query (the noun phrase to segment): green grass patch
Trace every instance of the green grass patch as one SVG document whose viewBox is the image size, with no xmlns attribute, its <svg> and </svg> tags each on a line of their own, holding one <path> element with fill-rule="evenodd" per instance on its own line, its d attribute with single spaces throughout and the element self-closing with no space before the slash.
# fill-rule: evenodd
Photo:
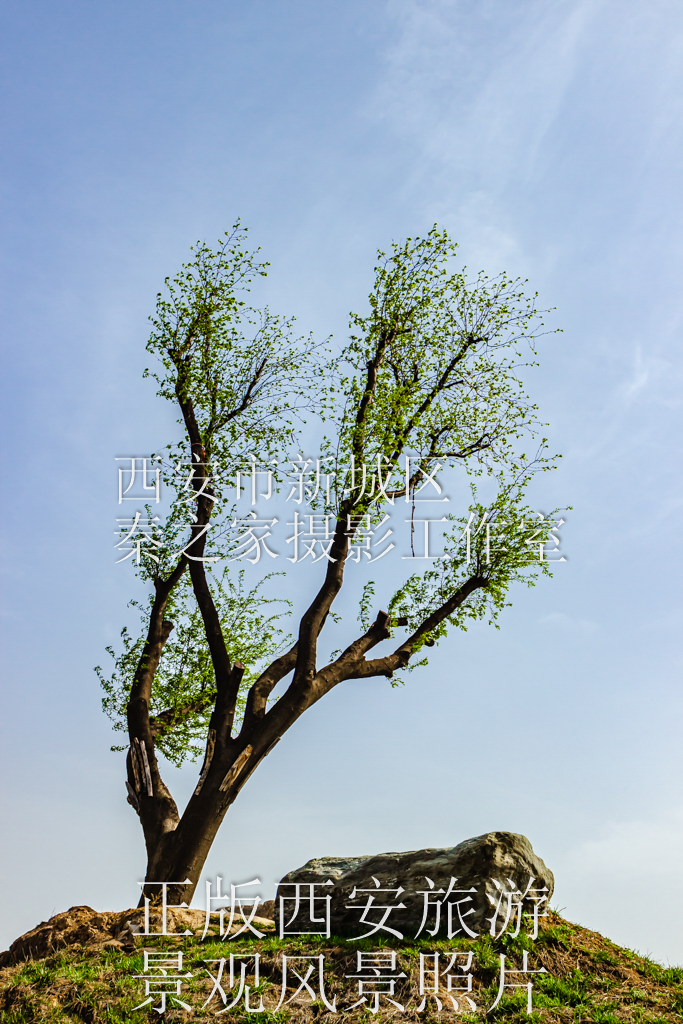
<svg viewBox="0 0 683 1024">
<path fill-rule="evenodd" d="M 261 954 L 261 983 L 253 993 L 254 1002 L 262 994 L 269 1010 L 246 1014 L 243 1003 L 219 1019 L 257 1024 L 349 1024 L 421 1021 L 425 1024 L 479 1024 L 492 1021 L 523 1024 L 680 1024 L 683 1019 L 683 968 L 663 966 L 553 915 L 534 942 L 526 936 L 494 938 L 487 934 L 475 940 L 401 942 L 393 939 L 378 942 L 302 936 L 283 939 L 244 937 L 234 945 L 214 939 L 147 937 L 147 948 L 170 952 L 183 948 L 183 970 L 194 975 L 183 983 L 181 997 L 193 1007 L 191 1015 L 168 999 L 166 1013 L 161 1017 L 150 1005 L 134 1010 L 144 999 L 144 983 L 133 976 L 143 974 L 142 946 L 134 951 L 114 948 L 99 950 L 74 946 L 0 970 L 0 1022 L 10 1024 L 175 1024 L 213 1020 L 224 1005 L 217 996 L 203 1009 L 213 983 L 205 968 L 216 974 L 218 964 L 204 963 L 234 954 Z M 440 952 L 442 970 L 453 952 L 471 952 L 474 984 L 470 995 L 478 1008 L 472 1013 L 458 992 L 460 1012 L 455 1014 L 443 989 L 440 1013 L 432 997 L 423 1011 L 417 1013 L 420 954 Z M 355 982 L 344 976 L 356 973 L 357 952 L 396 951 L 398 968 L 408 976 L 397 985 L 394 997 L 407 1008 L 405 1016 L 385 1002 L 376 1016 L 366 1008 L 346 1009 L 358 998 Z M 320 1000 L 305 999 L 274 1009 L 280 997 L 280 960 L 285 952 L 288 956 L 324 954 L 327 997 L 337 996 L 339 1013 L 332 1015 Z M 506 989 L 497 1007 L 490 1009 L 498 992 L 501 953 L 509 969 L 521 969 L 525 950 L 530 971 L 545 966 L 548 973 L 515 977 L 515 981 L 533 980 L 533 1012 L 528 1015 L 526 989 Z M 459 978 L 461 957 L 450 973 Z M 227 964 L 222 983 L 228 993 Z"/>
</svg>

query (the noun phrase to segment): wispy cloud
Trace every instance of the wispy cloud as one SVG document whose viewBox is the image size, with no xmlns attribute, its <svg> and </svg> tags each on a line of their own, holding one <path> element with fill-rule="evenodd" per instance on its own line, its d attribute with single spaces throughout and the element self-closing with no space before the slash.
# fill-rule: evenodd
<svg viewBox="0 0 683 1024">
<path fill-rule="evenodd" d="M 576 70 L 580 44 L 600 3 L 596 0 L 550 4 L 543 2 L 502 4 L 453 2 L 449 0 L 401 0 L 390 7 L 396 27 L 394 42 L 386 52 L 384 76 L 369 107 L 369 115 L 387 124 L 410 148 L 410 163 L 406 191 L 423 193 L 424 203 L 432 215 L 458 223 L 460 234 L 471 235 L 477 257 L 522 258 L 512 232 L 505 229 L 505 213 L 498 194 L 508 189 L 512 180 L 529 179 L 542 155 L 543 141 L 558 117 Z"/>
<path fill-rule="evenodd" d="M 577 633 L 585 635 L 595 633 L 599 628 L 596 622 L 586 619 L 574 617 L 562 612 L 553 612 L 538 619 L 539 625 L 572 633 Z"/>
<path fill-rule="evenodd" d="M 671 870 L 677 853 L 683 846 L 683 806 L 665 809 L 649 818 L 607 823 L 601 835 L 570 848 L 555 868 L 558 880 L 557 901 L 566 907 L 566 917 L 592 927 L 599 925 L 613 940 L 671 962 L 683 962 L 683 945 L 679 925 L 681 903 L 680 888 Z"/>
</svg>

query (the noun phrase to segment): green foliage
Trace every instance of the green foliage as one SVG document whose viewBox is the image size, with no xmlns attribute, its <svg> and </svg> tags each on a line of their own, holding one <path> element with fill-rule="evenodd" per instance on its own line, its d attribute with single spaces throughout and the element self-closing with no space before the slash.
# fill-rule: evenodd
<svg viewBox="0 0 683 1024">
<path fill-rule="evenodd" d="M 404 618 L 410 631 L 415 631 L 474 577 L 483 581 L 482 586 L 455 608 L 452 614 L 424 633 L 413 644 L 413 651 L 436 644 L 447 634 L 449 625 L 465 630 L 471 622 L 485 618 L 495 625 L 501 610 L 512 603 L 505 599 L 513 583 L 523 582 L 528 586 L 534 586 L 539 575 L 553 575 L 548 561 L 540 559 L 539 546 L 549 541 L 557 510 L 543 518 L 523 502 L 526 481 L 522 478 L 507 486 L 502 482 L 496 498 L 486 506 L 476 500 L 476 491 L 473 487 L 474 501 L 466 517 L 448 516 L 452 524 L 445 536 L 445 556 L 426 572 L 413 574 L 391 599 L 389 611 L 393 619 Z"/>
<path fill-rule="evenodd" d="M 293 320 L 247 306 L 240 294 L 248 291 L 253 278 L 266 275 L 266 264 L 258 261 L 258 253 L 245 250 L 247 232 L 238 222 L 214 251 L 201 241 L 193 248 L 194 258 L 172 279 L 166 278 L 166 294 L 159 293 L 148 350 L 160 359 L 165 372 L 144 371 L 158 382 L 160 396 L 182 405 L 190 397 L 204 450 L 222 467 L 249 453 L 265 459 L 271 458 L 293 438 L 291 415 L 299 405 L 303 392 L 302 375 L 313 351 L 312 340 L 295 338 L 292 333 Z"/>
<path fill-rule="evenodd" d="M 246 248 L 247 232 L 238 221 L 214 250 L 200 241 L 192 249 L 193 257 L 174 278 L 165 279 L 165 292 L 157 294 L 156 314 L 150 318 L 153 330 L 146 349 L 160 360 L 162 370 L 145 370 L 158 384 L 157 394 L 180 407 L 178 422 L 187 431 L 189 418 L 196 426 L 199 440 L 193 449 L 186 435 L 179 443 L 167 445 L 162 460 L 164 485 L 175 497 L 165 523 L 153 532 L 158 546 L 143 559 L 137 574 L 149 581 L 169 575 L 188 540 L 195 517 L 195 493 L 191 485 L 192 465 L 199 462 L 206 466 L 207 478 L 203 493 L 211 499 L 215 526 L 211 526 L 209 558 L 220 561 L 230 554 L 229 522 L 234 510 L 234 473 L 253 457 L 260 464 L 270 463 L 294 444 L 296 422 L 314 402 L 320 361 L 327 358 L 320 346 L 293 333 L 294 320 L 250 307 L 243 298 L 255 278 L 266 276 L 266 264 Z"/>
<path fill-rule="evenodd" d="M 353 335 L 337 363 L 338 378 L 333 387 L 337 436 L 329 445 L 342 465 L 353 457 L 385 475 L 396 469 L 400 455 L 410 455 L 417 475 L 408 488 L 414 492 L 424 479 L 423 473 L 440 462 L 441 467 L 470 464 L 476 474 L 504 465 L 510 470 L 522 468 L 527 457 L 516 449 L 518 440 L 537 432 L 536 407 L 529 402 L 517 373 L 522 363 L 522 341 L 533 345 L 544 325 L 535 307 L 535 296 L 526 297 L 519 282 L 503 274 L 492 280 L 482 273 L 470 284 L 462 272 L 451 272 L 450 263 L 457 248 L 446 233 L 434 228 L 424 237 L 393 245 L 390 256 L 380 252 L 374 287 L 369 297 L 370 313 L 364 316 L 352 314 Z M 355 506 L 363 511 L 382 498 L 380 489 L 359 496 Z M 368 368 L 374 365 L 376 384 L 371 395 L 368 387 Z"/>
<path fill-rule="evenodd" d="M 444 556 L 423 573 L 412 575 L 395 593 L 388 608 L 393 629 L 405 623 L 413 634 L 409 670 L 426 663 L 423 649 L 441 641 L 450 626 L 466 629 L 471 622 L 488 617 L 494 625 L 513 583 L 531 584 L 550 567 L 538 558 L 538 545 L 549 539 L 552 516 L 542 520 L 524 501 L 524 489 L 535 472 L 553 468 L 537 416 L 520 380 L 520 370 L 534 364 L 535 342 L 544 330 L 535 295 L 526 296 L 521 280 L 480 274 L 471 280 L 451 265 L 457 249 L 446 232 L 434 228 L 423 238 L 410 238 L 380 255 L 366 313 L 351 315 L 352 338 L 335 360 L 309 339 L 294 336 L 293 320 L 248 305 L 245 295 L 268 266 L 246 246 L 246 231 L 237 223 L 215 250 L 198 241 L 191 258 L 158 296 L 147 350 L 159 359 L 159 370 L 145 372 L 157 381 L 159 395 L 179 406 L 186 437 L 163 450 L 164 481 L 173 496 L 170 512 L 135 571 L 144 582 L 157 584 L 171 576 L 198 520 L 199 496 L 192 483 L 192 466 L 206 467 L 201 494 L 210 501 L 211 527 L 204 556 L 207 565 L 234 555 L 235 473 L 253 458 L 260 466 L 296 449 L 298 422 L 306 410 L 314 410 L 328 431 L 320 448 L 335 468 L 336 490 L 328 502 L 322 490 L 312 506 L 343 517 L 352 538 L 358 527 L 345 518 L 366 516 L 376 525 L 398 499 L 415 506 L 429 477 L 443 471 L 463 470 L 472 486 L 472 504 L 467 517 L 449 516 Z M 171 594 L 165 616 L 176 623 L 154 680 L 150 713 L 156 717 L 158 747 L 176 765 L 201 755 L 215 695 L 215 680 L 202 620 L 185 574 Z M 238 706 L 263 667 L 281 651 L 280 614 L 266 614 L 260 585 L 246 592 L 241 574 L 235 583 L 227 570 L 209 577 L 230 658 L 246 664 Z M 144 624 L 139 638 L 124 628 L 120 653 L 108 648 L 115 665 L 111 676 L 97 669 L 105 694 L 103 706 L 119 731 L 124 729 L 126 702 L 143 650 L 148 608 L 138 603 Z M 359 620 L 367 631 L 373 616 L 374 582 L 368 582 L 359 601 Z M 477 587 L 440 619 L 437 612 L 476 577 Z M 496 490 L 489 502 L 477 497 L 476 481 Z M 349 466 L 368 468 L 360 483 Z M 536 455 L 525 453 L 531 439 Z"/>
<path fill-rule="evenodd" d="M 157 746 L 168 760 L 179 767 L 186 758 L 193 762 L 203 754 L 208 723 L 216 696 L 215 680 L 200 613 L 194 602 L 189 582 L 185 577 L 174 593 L 166 614 L 176 625 L 167 644 L 153 684 L 150 712 L 153 716 L 167 713 L 167 720 L 157 737 Z M 231 661 L 240 661 L 247 666 L 238 698 L 237 717 L 243 712 L 246 693 L 258 676 L 262 666 L 270 662 L 292 639 L 277 626 L 279 621 L 289 610 L 268 614 L 266 606 L 276 604 L 291 606 L 291 601 L 262 597 L 261 591 L 276 574 L 268 574 L 250 590 L 245 589 L 243 569 L 234 581 L 225 569 L 220 578 L 212 573 L 213 591 Z M 114 671 L 107 677 L 100 666 L 95 668 L 105 693 L 102 704 L 116 731 L 126 731 L 126 707 L 135 672 L 142 653 L 148 614 L 146 609 L 133 600 L 132 605 L 141 608 L 142 633 L 135 639 L 125 626 L 121 633 L 123 649 L 118 655 L 111 646 L 106 648 L 114 661 Z"/>
<path fill-rule="evenodd" d="M 367 581 L 364 586 L 359 604 L 359 611 L 358 620 L 361 624 L 364 630 L 368 629 L 370 625 L 370 618 L 372 606 L 372 602 L 375 592 L 375 585 L 374 581 Z"/>
</svg>

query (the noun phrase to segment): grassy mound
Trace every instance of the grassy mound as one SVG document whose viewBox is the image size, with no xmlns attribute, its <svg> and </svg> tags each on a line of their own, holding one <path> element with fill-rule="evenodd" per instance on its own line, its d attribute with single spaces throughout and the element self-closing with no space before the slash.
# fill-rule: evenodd
<svg viewBox="0 0 683 1024">
<path fill-rule="evenodd" d="M 251 1000 L 255 1006 L 261 994 L 267 1012 L 247 1013 L 242 1005 L 223 1013 L 219 1019 L 267 1024 L 307 1024 L 312 1021 L 370 1021 L 481 1022 L 485 1021 L 617 1024 L 621 1022 L 660 1024 L 683 1021 L 683 967 L 665 968 L 553 913 L 544 920 L 537 939 L 483 936 L 476 940 L 385 942 L 266 937 L 223 942 L 210 938 L 137 937 L 134 948 L 94 948 L 77 943 L 36 959 L 26 960 L 0 969 L 0 1020 L 5 1024 L 85 1022 L 89 1024 L 136 1024 L 148 1021 L 177 1022 L 212 1018 L 225 1007 L 218 994 L 202 1009 L 214 985 L 206 967 L 216 976 L 218 964 L 204 962 L 239 953 L 260 953 L 261 981 Z M 420 954 L 440 952 L 442 970 L 455 950 L 473 953 L 471 965 L 475 1011 L 460 999 L 457 1013 L 444 992 L 440 1012 L 432 995 L 424 1009 L 419 1011 L 418 981 Z M 163 1018 L 150 1005 L 134 1010 L 146 998 L 144 981 L 133 977 L 143 973 L 143 949 L 169 952 L 183 949 L 183 974 L 190 971 L 193 976 L 183 981 L 180 998 L 192 1008 L 190 1013 L 169 999 Z M 396 973 L 405 972 L 406 978 L 397 980 L 392 998 L 404 1007 L 404 1012 L 381 998 L 378 1013 L 371 1013 L 372 997 L 361 1008 L 347 1009 L 358 997 L 357 981 L 344 976 L 357 974 L 357 951 L 396 952 Z M 337 1014 L 331 1013 L 322 1001 L 300 996 L 273 1012 L 280 998 L 282 953 L 288 956 L 325 954 L 325 990 L 329 1002 L 337 995 Z M 498 992 L 501 953 L 506 955 L 506 967 L 521 969 L 526 949 L 529 971 L 544 967 L 548 973 L 510 979 L 533 982 L 533 1012 L 527 1015 L 527 991 L 508 989 L 495 1009 L 489 1010 Z M 285 998 L 289 999 L 300 983 L 293 976 Z M 226 967 L 222 982 L 229 1003 L 231 999 Z M 291 965 L 305 977 L 301 962 Z"/>
</svg>

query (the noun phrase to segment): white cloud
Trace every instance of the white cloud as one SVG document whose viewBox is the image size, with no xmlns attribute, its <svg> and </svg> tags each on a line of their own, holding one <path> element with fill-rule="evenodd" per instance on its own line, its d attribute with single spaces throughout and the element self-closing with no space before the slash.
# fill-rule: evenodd
<svg viewBox="0 0 683 1024">
<path fill-rule="evenodd" d="M 651 819 L 606 823 L 600 836 L 580 843 L 569 849 L 556 865 L 556 880 L 560 880 L 554 901 L 565 908 L 564 913 L 567 918 L 600 931 L 614 941 L 672 963 L 683 963 L 683 937 L 680 930 L 680 921 L 683 910 L 683 890 L 680 877 L 680 852 L 683 847 L 683 806 L 664 810 Z"/>
<path fill-rule="evenodd" d="M 394 45 L 387 51 L 385 76 L 374 99 L 373 114 L 388 120 L 397 133 L 419 139 L 421 170 L 433 173 L 436 165 L 444 164 L 466 176 L 473 172 L 489 188 L 499 187 L 510 178 L 527 175 L 537 158 L 545 135 L 555 120 L 576 70 L 579 45 L 599 4 L 592 0 L 548 6 L 544 3 L 512 4 L 505 8 L 484 3 L 473 10 L 472 5 L 444 0 L 407 0 L 392 7 L 398 30 Z"/>
<path fill-rule="evenodd" d="M 577 632 L 583 634 L 589 634 L 594 633 L 599 629 L 598 624 L 590 620 L 573 617 L 563 612 L 553 612 L 538 619 L 539 625 L 557 628 L 565 632 Z"/>
</svg>

